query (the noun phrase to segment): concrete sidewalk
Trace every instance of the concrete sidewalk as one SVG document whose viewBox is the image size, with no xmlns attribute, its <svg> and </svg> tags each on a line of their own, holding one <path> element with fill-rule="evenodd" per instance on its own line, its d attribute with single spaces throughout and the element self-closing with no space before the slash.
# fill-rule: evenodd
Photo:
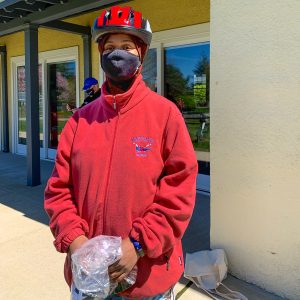
<svg viewBox="0 0 300 300">
<path fill-rule="evenodd" d="M 63 277 L 63 267 L 65 255 L 56 252 L 52 243 L 53 239 L 48 226 L 48 218 L 43 209 L 43 193 L 45 185 L 53 166 L 53 162 L 41 161 L 42 185 L 33 188 L 26 186 L 26 162 L 24 157 L 0 152 L 0 226 L 1 230 L 0 241 L 0 288 L 1 294 L 0 299 L 13 300 L 57 300 L 69 299 L 70 295 Z M 209 235 L 210 221 L 209 214 L 210 200 L 208 195 L 197 194 L 197 201 L 193 217 L 185 235 L 183 241 L 185 252 L 192 252 L 209 248 Z M 245 294 L 249 300 L 277 300 L 281 299 L 256 287 L 229 276 L 225 283 L 231 288 Z M 211 299 L 190 284 L 183 277 L 175 288 L 178 299 L 192 300 Z"/>
</svg>

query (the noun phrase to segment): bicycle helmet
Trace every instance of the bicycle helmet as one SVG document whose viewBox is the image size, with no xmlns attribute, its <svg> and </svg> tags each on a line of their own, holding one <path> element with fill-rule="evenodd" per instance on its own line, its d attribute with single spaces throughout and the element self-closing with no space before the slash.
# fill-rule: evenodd
<svg viewBox="0 0 300 300">
<path fill-rule="evenodd" d="M 149 22 L 148 20 L 143 18 L 141 12 L 135 11 L 130 7 L 124 7 L 114 6 L 109 9 L 103 11 L 100 16 L 95 19 L 94 25 L 92 29 L 92 36 L 94 41 L 98 43 L 101 39 L 105 35 L 109 33 L 124 33 L 132 35 L 137 37 L 140 39 L 148 46 L 150 45 L 152 37 L 152 33 Z"/>
</svg>

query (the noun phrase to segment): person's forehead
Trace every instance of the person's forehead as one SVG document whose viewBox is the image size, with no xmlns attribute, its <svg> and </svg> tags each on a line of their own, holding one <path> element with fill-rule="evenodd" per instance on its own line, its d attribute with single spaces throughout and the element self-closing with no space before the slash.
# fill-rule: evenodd
<svg viewBox="0 0 300 300">
<path fill-rule="evenodd" d="M 127 34 L 119 33 L 121 34 L 117 33 L 114 33 L 116 34 L 110 34 L 105 41 L 105 45 L 106 43 L 117 42 L 134 42 L 134 41 L 133 37 Z"/>
</svg>

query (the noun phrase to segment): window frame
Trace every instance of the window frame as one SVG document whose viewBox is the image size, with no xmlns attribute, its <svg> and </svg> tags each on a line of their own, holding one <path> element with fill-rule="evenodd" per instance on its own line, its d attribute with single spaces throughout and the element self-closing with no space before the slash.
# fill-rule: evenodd
<svg viewBox="0 0 300 300">
<path fill-rule="evenodd" d="M 39 62 L 42 66 L 42 88 L 44 97 L 43 102 L 43 131 L 44 135 L 43 146 L 40 150 L 41 158 L 50 159 L 54 158 L 56 151 L 52 149 L 48 148 L 48 138 L 49 131 L 46 117 L 48 114 L 48 94 L 48 85 L 46 80 L 48 80 L 47 73 L 47 63 L 58 63 L 62 62 L 75 61 L 76 81 L 76 106 L 79 106 L 80 99 L 79 62 L 78 46 L 52 50 L 39 53 Z M 11 57 L 11 98 L 12 108 L 11 112 L 12 128 L 12 153 L 16 153 L 22 155 L 26 155 L 26 145 L 18 148 L 18 123 L 17 82 L 17 67 L 21 66 L 25 66 L 25 57 L 23 54 L 22 56 Z"/>
<path fill-rule="evenodd" d="M 209 23 L 204 23 L 180 28 L 167 30 L 153 33 L 152 44 L 151 42 L 150 49 L 157 48 L 157 91 L 160 95 L 164 96 L 164 49 L 168 47 L 181 46 L 190 44 L 210 42 L 210 37 L 209 33 L 210 27 Z"/>
<path fill-rule="evenodd" d="M 164 49 L 170 47 L 182 46 L 190 44 L 206 43 L 210 43 L 210 23 L 202 23 L 204 24 L 199 24 L 180 28 L 167 30 L 159 32 L 153 33 L 153 37 L 152 42 L 150 48 L 157 48 L 157 91 L 160 95 L 164 96 Z M 206 155 L 206 158 L 204 161 L 210 162 L 210 152 L 206 153 L 201 151 L 195 151 L 198 160 L 203 162 L 203 157 L 200 156 Z"/>
</svg>

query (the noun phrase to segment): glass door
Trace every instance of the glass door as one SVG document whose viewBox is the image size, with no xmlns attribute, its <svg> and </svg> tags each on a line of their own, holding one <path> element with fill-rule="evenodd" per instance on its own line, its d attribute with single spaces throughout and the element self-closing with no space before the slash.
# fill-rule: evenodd
<svg viewBox="0 0 300 300">
<path fill-rule="evenodd" d="M 25 68 L 24 64 L 16 66 L 16 73 L 17 93 L 16 92 L 17 103 L 17 153 L 22 154 L 26 154 L 26 144 L 27 140 L 26 131 L 26 88 L 25 83 L 26 85 L 25 74 Z M 44 146 L 43 123 L 43 103 L 44 99 L 42 85 L 42 66 L 40 63 L 39 68 L 39 113 L 40 147 L 43 148 Z M 41 148 L 41 156 L 43 156 L 43 152 Z"/>
<path fill-rule="evenodd" d="M 49 63 L 47 65 L 48 100 L 47 133 L 47 158 L 54 159 L 56 154 L 56 151 L 62 130 L 68 119 L 72 115 L 66 109 L 66 104 L 76 107 L 76 63 L 74 59 L 73 61 Z"/>
</svg>

